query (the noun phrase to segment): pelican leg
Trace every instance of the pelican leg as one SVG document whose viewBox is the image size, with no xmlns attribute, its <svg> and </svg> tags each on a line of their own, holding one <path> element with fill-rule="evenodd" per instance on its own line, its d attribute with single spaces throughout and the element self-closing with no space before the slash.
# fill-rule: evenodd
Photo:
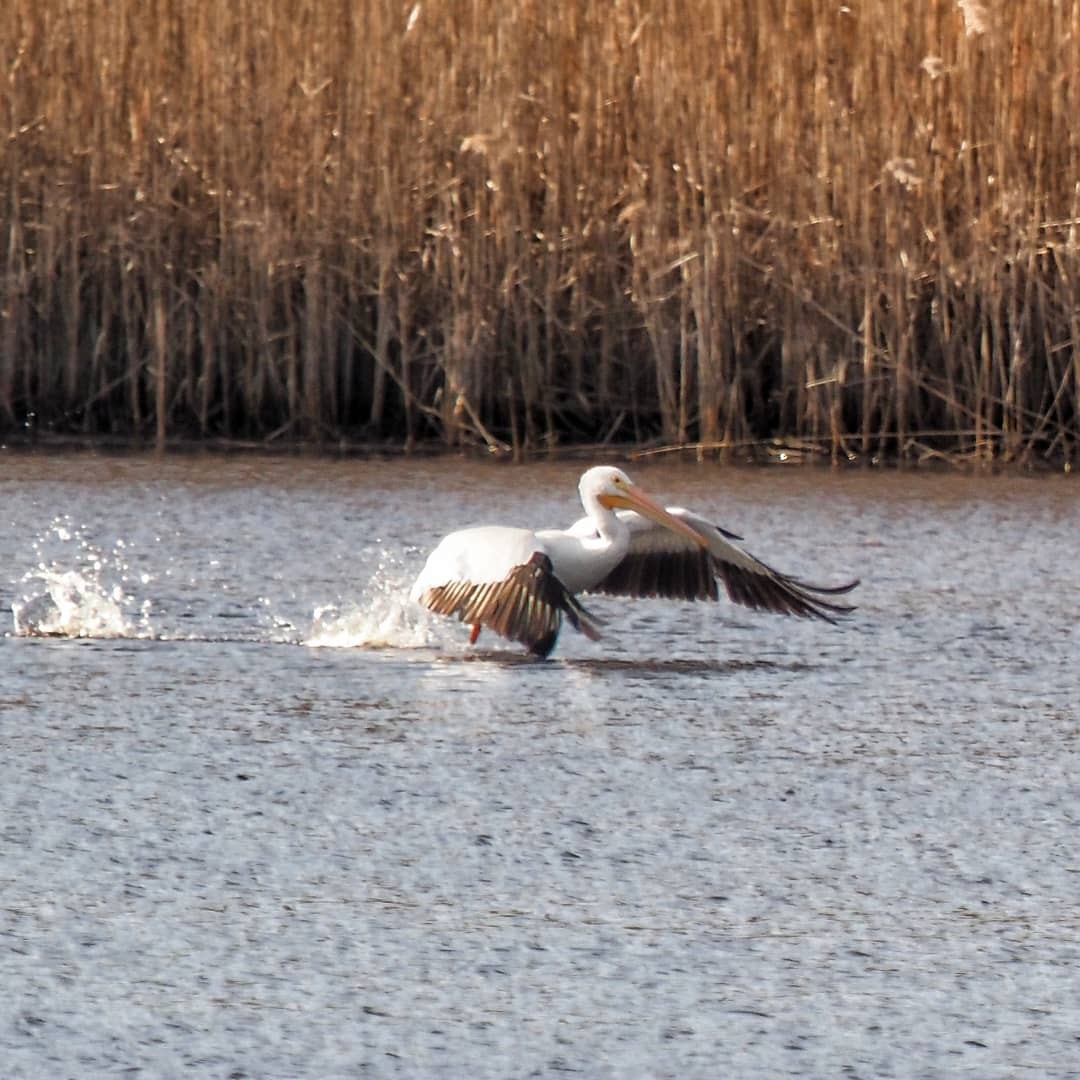
<svg viewBox="0 0 1080 1080">
<path fill-rule="evenodd" d="M 471 645 L 475 644 L 479 636 L 481 629 L 481 623 L 476 623 L 471 626 L 469 640 L 469 644 Z"/>
</svg>

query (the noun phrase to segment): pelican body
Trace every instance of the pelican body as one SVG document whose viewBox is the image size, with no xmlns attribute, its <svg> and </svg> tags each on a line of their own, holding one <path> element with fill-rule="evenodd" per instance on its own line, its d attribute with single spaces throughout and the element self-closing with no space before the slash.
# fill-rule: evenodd
<svg viewBox="0 0 1080 1080">
<path fill-rule="evenodd" d="M 734 544 L 739 537 L 684 509 L 659 505 L 618 468 L 600 465 L 585 472 L 578 487 L 585 516 L 566 530 L 482 526 L 452 532 L 432 551 L 412 588 L 411 598 L 434 612 L 455 617 L 471 626 L 470 642 L 475 642 L 482 626 L 522 644 L 535 656 L 546 657 L 555 646 L 564 616 L 574 628 L 595 640 L 600 637 L 600 621 L 577 599 L 580 593 L 718 600 L 718 578 L 732 601 L 744 606 L 833 622 L 853 609 L 830 598 L 855 588 L 857 580 L 837 586 L 814 586 L 776 571 Z"/>
</svg>

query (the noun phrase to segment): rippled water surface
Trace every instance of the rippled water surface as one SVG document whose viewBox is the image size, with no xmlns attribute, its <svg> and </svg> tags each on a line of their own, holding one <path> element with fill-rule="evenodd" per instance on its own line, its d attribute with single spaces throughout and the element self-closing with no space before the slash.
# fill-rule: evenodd
<svg viewBox="0 0 1080 1080">
<path fill-rule="evenodd" d="M 466 629 L 410 607 L 404 595 L 426 552 L 445 530 L 488 521 L 547 527 L 575 520 L 577 467 L 202 457 L 0 456 L 0 971 L 0 1054 L 6 1077 L 425 1077 L 1074 1076 L 1080 1074 L 1080 678 L 1078 489 L 1071 479 L 636 466 L 631 472 L 649 490 L 737 530 L 758 557 L 812 581 L 862 577 L 856 616 L 839 628 L 713 605 L 592 599 L 606 632 L 597 644 L 566 630 L 550 662 L 533 662 L 486 634 L 470 649 Z"/>
</svg>

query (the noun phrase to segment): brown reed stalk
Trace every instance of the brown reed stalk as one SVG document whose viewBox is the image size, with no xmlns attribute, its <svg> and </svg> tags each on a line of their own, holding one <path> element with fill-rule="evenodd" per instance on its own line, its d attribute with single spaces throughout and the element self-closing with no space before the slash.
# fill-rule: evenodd
<svg viewBox="0 0 1080 1080">
<path fill-rule="evenodd" d="M 1077 293 L 1080 276 L 1080 0 L 826 4 L 824 0 L 524 3 L 301 0 L 291 5 L 169 0 L 12 0 L 0 36 L 5 152 L 0 158 L 0 429 L 127 433 L 165 443 L 172 435 L 387 440 L 512 448 L 520 457 L 567 441 L 627 439 L 743 451 L 777 437 L 826 447 L 833 461 L 891 456 L 937 432 L 989 460 L 1072 454 L 1080 434 Z"/>
</svg>

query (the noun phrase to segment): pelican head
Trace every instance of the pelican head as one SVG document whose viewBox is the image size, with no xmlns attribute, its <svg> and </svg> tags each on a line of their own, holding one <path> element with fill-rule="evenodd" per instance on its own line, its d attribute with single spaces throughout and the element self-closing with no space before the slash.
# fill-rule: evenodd
<svg viewBox="0 0 1080 1080">
<path fill-rule="evenodd" d="M 591 513 L 594 506 L 610 512 L 621 509 L 634 511 L 702 547 L 708 547 L 708 540 L 693 529 L 683 520 L 673 515 L 630 480 L 626 473 L 618 468 L 610 466 L 596 466 L 586 471 L 580 479 L 579 492 L 585 510 Z"/>
</svg>

